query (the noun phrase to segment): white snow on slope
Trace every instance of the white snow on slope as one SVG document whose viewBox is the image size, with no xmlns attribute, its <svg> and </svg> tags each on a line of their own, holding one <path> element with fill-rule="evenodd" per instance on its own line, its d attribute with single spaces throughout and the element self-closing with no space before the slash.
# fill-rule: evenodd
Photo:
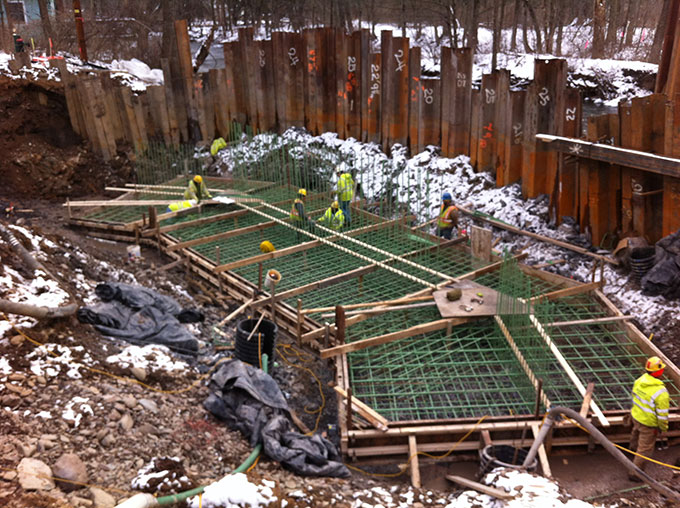
<svg viewBox="0 0 680 508">
<path fill-rule="evenodd" d="M 266 480 L 262 480 L 262 485 L 256 485 L 249 482 L 245 474 L 237 473 L 226 476 L 220 480 L 206 487 L 202 497 L 202 505 L 198 495 L 189 499 L 188 503 L 191 508 L 224 508 L 239 508 L 245 506 L 253 508 L 264 507 L 278 500 L 272 491 L 276 483 Z"/>
<path fill-rule="evenodd" d="M 172 372 L 184 370 L 188 368 L 187 364 L 181 360 L 175 361 L 173 358 L 170 351 L 167 347 L 159 345 L 147 345 L 142 347 L 134 345 L 131 345 L 126 347 L 118 354 L 107 357 L 106 362 L 117 364 L 124 368 L 131 367 L 136 367 L 146 369 L 152 371 L 161 371 Z"/>
</svg>

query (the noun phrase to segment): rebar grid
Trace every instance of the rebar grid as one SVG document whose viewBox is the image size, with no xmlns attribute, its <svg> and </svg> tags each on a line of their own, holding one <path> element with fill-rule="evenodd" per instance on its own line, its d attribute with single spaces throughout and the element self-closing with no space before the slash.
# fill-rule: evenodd
<svg viewBox="0 0 680 508">
<path fill-rule="evenodd" d="M 457 327 L 447 337 L 446 332 L 435 332 L 351 353 L 348 356 L 353 394 L 391 421 L 477 417 L 487 415 L 527 414 L 533 411 L 534 400 L 533 387 L 524 375 L 505 341 L 499 337 L 492 323 L 489 319 Z"/>
</svg>

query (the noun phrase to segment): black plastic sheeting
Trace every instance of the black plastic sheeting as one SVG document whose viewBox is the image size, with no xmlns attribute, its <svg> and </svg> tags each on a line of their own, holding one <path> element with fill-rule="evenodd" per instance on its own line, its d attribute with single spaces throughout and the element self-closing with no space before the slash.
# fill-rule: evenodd
<svg viewBox="0 0 680 508">
<path fill-rule="evenodd" d="M 660 240 L 656 243 L 655 264 L 641 280 L 642 288 L 644 294 L 653 296 L 662 295 L 670 299 L 680 298 L 680 229 Z"/>
<path fill-rule="evenodd" d="M 342 464 L 341 457 L 333 444 L 318 434 L 307 436 L 293 430 L 287 403 L 277 384 L 268 374 L 257 368 L 237 360 L 232 360 L 222 365 L 212 377 L 209 386 L 211 393 L 204 403 L 205 408 L 233 429 L 237 429 L 249 439 L 252 447 L 262 442 L 265 454 L 297 474 L 308 476 L 349 477 L 350 473 L 346 466 Z"/>
<path fill-rule="evenodd" d="M 190 309 L 182 309 L 174 299 L 147 288 L 120 283 L 110 282 L 99 284 L 94 292 L 104 302 L 95 306 L 80 308 L 76 313 L 80 322 L 92 324 L 99 332 L 106 336 L 120 338 L 137 345 L 156 344 L 164 345 L 176 352 L 186 355 L 195 355 L 198 351 L 198 341 L 182 323 L 203 321 L 203 315 L 198 311 Z"/>
</svg>

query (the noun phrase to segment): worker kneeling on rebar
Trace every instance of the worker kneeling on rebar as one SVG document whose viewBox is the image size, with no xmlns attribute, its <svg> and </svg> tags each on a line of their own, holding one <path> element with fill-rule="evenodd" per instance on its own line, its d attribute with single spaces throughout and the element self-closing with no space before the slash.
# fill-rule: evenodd
<svg viewBox="0 0 680 508">
<path fill-rule="evenodd" d="M 201 175 L 195 175 L 191 181 L 190 181 L 188 186 L 184 193 L 184 198 L 188 200 L 196 200 L 199 204 L 202 199 L 206 199 L 213 198 L 209 192 Z"/>
<path fill-rule="evenodd" d="M 439 216 L 437 221 L 438 229 L 438 236 L 442 237 L 448 240 L 452 238 L 453 229 L 458 226 L 458 212 L 457 207 L 452 204 L 452 196 L 449 192 L 445 192 L 442 197 L 443 201 L 440 210 Z"/>
<path fill-rule="evenodd" d="M 309 220 L 309 217 L 306 215 L 305 206 L 307 195 L 307 190 L 301 187 L 298 191 L 297 197 L 294 201 L 290 213 L 290 219 L 292 224 L 296 227 L 301 229 L 304 228 L 310 230 L 312 230 L 314 226 L 314 222 Z M 302 237 L 299 231 L 297 233 L 297 241 L 301 241 Z"/>
<path fill-rule="evenodd" d="M 631 415 L 633 427 L 630 438 L 630 449 L 641 455 L 651 457 L 657 438 L 663 438 L 663 434 L 668 430 L 669 400 L 669 394 L 661 378 L 666 366 L 658 356 L 652 356 L 646 362 L 646 372 L 634 382 L 632 393 L 632 404 Z M 648 462 L 642 457 L 635 455 L 634 464 L 644 470 Z M 629 474 L 629 479 L 633 481 L 642 481 L 636 476 Z"/>
<path fill-rule="evenodd" d="M 323 223 L 331 229 L 335 231 L 339 231 L 343 228 L 345 221 L 345 217 L 343 211 L 339 209 L 339 205 L 338 201 L 334 201 L 321 218 L 318 219 L 318 222 Z"/>
</svg>

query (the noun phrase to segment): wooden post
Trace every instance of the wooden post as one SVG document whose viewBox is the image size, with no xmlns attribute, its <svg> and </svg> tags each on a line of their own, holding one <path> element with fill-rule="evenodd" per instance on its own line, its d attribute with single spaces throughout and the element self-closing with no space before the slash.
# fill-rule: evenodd
<svg viewBox="0 0 680 508">
<path fill-rule="evenodd" d="M 335 312 L 335 322 L 336 332 L 335 341 L 337 345 L 341 345 L 345 343 L 345 335 L 346 331 L 345 318 L 345 311 L 342 305 L 337 305 Z"/>
<path fill-rule="evenodd" d="M 351 430 L 353 428 L 352 419 L 352 388 L 348 386 L 346 392 L 347 394 L 345 410 L 346 408 L 346 422 L 347 430 Z"/>
<path fill-rule="evenodd" d="M 261 262 L 259 263 L 258 264 L 258 289 L 262 291 L 263 279 L 263 263 Z"/>
<path fill-rule="evenodd" d="M 491 253 L 492 231 L 489 229 L 482 228 L 477 226 L 472 226 L 470 235 L 472 255 L 479 259 L 490 262 L 491 260 Z"/>
<path fill-rule="evenodd" d="M 221 263 L 221 255 L 220 246 L 218 245 L 215 252 L 216 264 L 218 267 Z M 219 291 L 222 296 L 223 293 L 222 274 L 217 274 Z"/>
<path fill-rule="evenodd" d="M 411 478 L 411 483 L 414 488 L 421 488 L 421 482 L 419 468 L 419 464 L 417 448 L 416 436 L 413 434 L 409 434 L 408 438 L 409 448 L 409 458 Z"/>
<path fill-rule="evenodd" d="M 297 339 L 298 346 L 301 347 L 302 343 L 302 323 L 303 319 L 302 310 L 302 300 L 298 298 L 297 301 L 297 321 L 296 325 Z"/>
</svg>

